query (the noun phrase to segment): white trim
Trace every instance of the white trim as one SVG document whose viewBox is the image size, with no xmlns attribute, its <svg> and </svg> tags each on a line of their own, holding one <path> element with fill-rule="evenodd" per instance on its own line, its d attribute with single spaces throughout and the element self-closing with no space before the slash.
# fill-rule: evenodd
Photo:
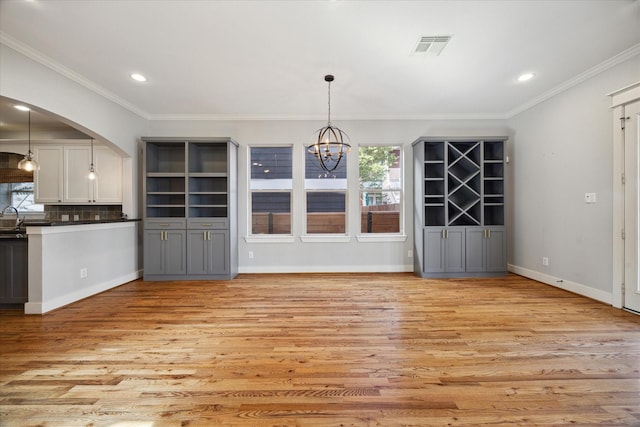
<svg viewBox="0 0 640 427">
<path fill-rule="evenodd" d="M 511 264 L 508 264 L 508 271 L 561 289 L 587 297 L 611 305 L 612 301 L 612 293 L 601 290 L 595 289 L 586 285 L 570 281 Z"/>
<path fill-rule="evenodd" d="M 610 68 L 622 63 L 633 57 L 640 54 L 640 42 L 630 48 L 595 66 L 579 74 L 550 90 L 522 105 L 513 109 L 505 114 L 505 118 L 508 119 L 529 109 L 595 76 L 605 71 Z"/>
<path fill-rule="evenodd" d="M 326 121 L 326 115 L 263 114 L 157 114 L 148 116 L 148 120 L 153 121 Z M 436 113 L 431 114 L 349 114 L 332 116 L 332 122 L 349 121 L 384 121 L 388 120 L 401 121 L 429 121 L 462 120 L 503 120 L 507 118 L 506 114 L 502 113 L 456 113 L 452 114 Z"/>
<path fill-rule="evenodd" d="M 331 266 L 329 270 L 326 266 L 265 266 L 259 266 L 253 267 L 249 266 L 239 267 L 239 274 L 276 274 L 299 273 L 408 273 L 414 270 L 413 264 L 406 264 L 404 265 L 365 265 Z"/>
<path fill-rule="evenodd" d="M 640 99 L 640 81 L 633 84 L 617 90 L 606 95 L 611 96 L 611 101 L 612 103 L 611 108 L 613 108 L 629 103 L 633 102 Z"/>
<path fill-rule="evenodd" d="M 149 114 L 122 98 L 83 76 L 61 64 L 44 54 L 19 41 L 0 30 L 0 43 L 51 69 L 56 72 L 83 86 L 97 94 L 119 105 L 141 117 L 149 120 Z"/>
<path fill-rule="evenodd" d="M 59 296 L 51 300 L 39 302 L 27 302 L 24 306 L 24 314 L 43 314 L 53 310 L 67 305 L 108 290 L 122 285 L 142 277 L 142 270 L 138 270 L 137 272 L 129 274 L 103 282 L 87 288 L 83 288 L 67 294 Z"/>
<path fill-rule="evenodd" d="M 295 237 L 291 235 L 282 235 L 272 234 L 270 235 L 256 235 L 244 236 L 244 240 L 248 243 L 295 243 Z"/>
<path fill-rule="evenodd" d="M 355 236 L 358 242 L 368 243 L 387 242 L 406 242 L 407 236 L 403 234 L 396 234 L 378 233 L 380 234 L 373 233 L 368 234 L 362 234 Z"/>
<path fill-rule="evenodd" d="M 300 236 L 300 241 L 308 243 L 346 243 L 350 242 L 351 238 L 349 235 L 335 235 L 325 234 L 311 235 L 308 234 Z"/>
</svg>

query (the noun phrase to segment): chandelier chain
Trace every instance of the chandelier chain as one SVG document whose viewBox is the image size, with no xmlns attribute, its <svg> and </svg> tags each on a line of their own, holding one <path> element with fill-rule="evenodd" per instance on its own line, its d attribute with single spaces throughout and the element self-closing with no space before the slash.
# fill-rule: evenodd
<svg viewBox="0 0 640 427">
<path fill-rule="evenodd" d="M 330 97 L 331 93 L 331 81 L 329 81 L 328 84 L 328 123 L 329 127 L 331 124 L 330 118 L 331 114 L 331 101 Z"/>
</svg>

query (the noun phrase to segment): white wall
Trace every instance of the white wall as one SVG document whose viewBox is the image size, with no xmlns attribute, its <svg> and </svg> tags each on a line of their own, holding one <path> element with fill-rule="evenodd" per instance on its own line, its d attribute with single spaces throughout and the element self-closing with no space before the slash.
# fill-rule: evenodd
<svg viewBox="0 0 640 427">
<path fill-rule="evenodd" d="M 147 122 L 146 120 L 89 89 L 8 47 L 0 43 L 0 95 L 28 104 L 41 111 L 49 112 L 72 126 L 105 143 L 110 144 L 124 156 L 125 175 L 132 180 L 131 192 L 125 191 L 123 209 L 131 217 L 138 217 L 137 173 L 132 173 L 132 169 L 137 169 L 139 147 L 137 141 L 140 136 L 144 134 Z"/>
<path fill-rule="evenodd" d="M 413 224 L 411 143 L 421 136 L 456 136 L 507 135 L 506 123 L 501 120 L 396 121 L 343 121 L 332 121 L 348 133 L 355 153 L 359 144 L 400 145 L 404 147 L 404 178 L 405 202 L 404 221 L 406 240 L 402 242 L 393 241 L 381 242 L 361 242 L 356 239 L 359 229 L 358 182 L 357 178 L 358 168 L 356 156 L 349 156 L 348 173 L 350 177 L 348 196 L 348 233 L 351 237 L 349 242 L 320 243 L 316 242 L 301 242 L 300 237 L 304 232 L 304 214 L 303 169 L 304 145 L 310 144 L 314 131 L 326 123 L 314 121 L 154 121 L 150 123 L 148 136 L 178 136 L 182 137 L 209 136 L 232 137 L 240 144 L 239 155 L 239 267 L 240 272 L 282 272 L 369 271 L 376 272 L 413 270 L 413 260 L 408 257 L 408 251 L 413 249 Z M 245 239 L 249 229 L 248 194 L 248 146 L 269 144 L 289 144 L 294 145 L 293 242 L 248 243 Z M 253 251 L 254 259 L 248 259 L 248 251 Z"/>
<path fill-rule="evenodd" d="M 607 302 L 611 302 L 612 284 L 612 211 L 613 207 L 612 194 L 612 146 L 613 134 L 612 115 L 608 93 L 640 80 L 640 57 L 635 57 L 600 74 L 510 119 L 509 124 L 514 139 L 511 168 L 513 205 L 510 220 L 509 252 L 511 268 L 515 272 Z M 585 204 L 584 198 L 586 192 L 597 192 L 597 204 Z M 549 266 L 542 266 L 542 257 L 549 257 Z"/>
<path fill-rule="evenodd" d="M 41 314 L 134 280 L 140 276 L 137 249 L 137 238 L 139 223 L 135 222 L 75 225 L 46 227 L 26 227 L 29 238 L 29 298 L 25 306 L 25 314 Z M 80 270 L 86 271 L 86 277 L 82 277 Z"/>
</svg>

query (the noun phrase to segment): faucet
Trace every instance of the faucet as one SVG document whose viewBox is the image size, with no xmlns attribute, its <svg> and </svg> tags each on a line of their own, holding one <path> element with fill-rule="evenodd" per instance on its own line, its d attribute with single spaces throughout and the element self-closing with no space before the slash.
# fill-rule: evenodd
<svg viewBox="0 0 640 427">
<path fill-rule="evenodd" d="M 15 228 L 18 229 L 22 223 L 22 222 L 19 217 L 18 209 L 15 207 L 10 205 L 3 208 L 3 209 L 0 213 L 0 217 L 3 217 L 5 212 L 9 209 L 12 209 L 15 213 L 16 217 L 16 221 Z"/>
</svg>

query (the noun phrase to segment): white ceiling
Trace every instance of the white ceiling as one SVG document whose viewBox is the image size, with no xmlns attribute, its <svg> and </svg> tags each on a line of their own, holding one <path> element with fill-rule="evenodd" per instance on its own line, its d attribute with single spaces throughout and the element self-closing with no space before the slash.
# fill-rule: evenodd
<svg viewBox="0 0 640 427">
<path fill-rule="evenodd" d="M 144 117 L 152 119 L 195 118 L 317 119 L 326 117 L 327 91 L 324 74 L 336 75 L 331 90 L 332 119 L 463 117 L 507 117 L 609 64 L 640 53 L 640 0 L 498 1 L 198 1 L 2 0 L 0 4 L 0 41 L 64 73 Z M 453 35 L 440 57 L 411 55 L 419 38 L 431 35 Z M 515 79 L 525 71 L 534 72 L 535 78 L 524 84 Z M 149 80 L 139 84 L 128 77 L 133 72 L 141 72 Z"/>
</svg>

